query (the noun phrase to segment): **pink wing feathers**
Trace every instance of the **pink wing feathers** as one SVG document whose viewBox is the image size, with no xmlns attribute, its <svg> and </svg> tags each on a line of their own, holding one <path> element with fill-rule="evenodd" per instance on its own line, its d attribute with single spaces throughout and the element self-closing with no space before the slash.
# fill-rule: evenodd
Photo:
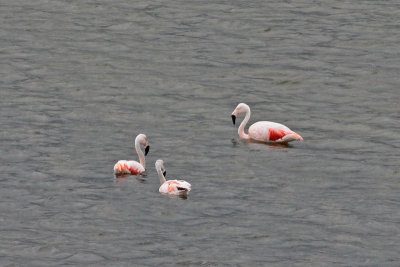
<svg viewBox="0 0 400 267">
<path fill-rule="evenodd" d="M 250 126 L 249 130 L 249 134 L 250 138 L 258 141 L 265 142 L 278 142 L 282 143 L 289 142 L 295 140 L 304 140 L 301 136 L 294 132 L 286 126 L 278 123 L 266 121 L 257 122 Z"/>
<path fill-rule="evenodd" d="M 294 140 L 303 140 L 303 138 L 301 136 L 294 132 L 280 129 L 269 129 L 269 139 L 270 141 L 279 142 L 286 142 Z"/>
<path fill-rule="evenodd" d="M 139 163 L 135 161 L 131 161 L 121 160 L 117 162 L 114 167 L 114 173 L 117 174 L 131 174 L 136 175 L 140 174 L 145 171 L 144 170 L 143 166 Z"/>
<path fill-rule="evenodd" d="M 191 189 L 191 185 L 187 182 L 182 180 L 169 180 L 162 184 L 159 190 L 161 193 L 176 194 L 184 194 L 188 193 Z"/>
</svg>

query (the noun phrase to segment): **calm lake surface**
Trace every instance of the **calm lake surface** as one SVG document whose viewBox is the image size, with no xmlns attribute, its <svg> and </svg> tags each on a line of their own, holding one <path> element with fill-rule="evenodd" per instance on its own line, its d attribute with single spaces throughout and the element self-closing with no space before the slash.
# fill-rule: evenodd
<svg viewBox="0 0 400 267">
<path fill-rule="evenodd" d="M 1 154 L 0 179 L 0 266 L 226 266 L 399 266 L 400 258 L 400 104 L 400 3 L 396 1 L 129 1 L 42 1 L 0 0 L 0 134 Z M 271 120 L 285 124 L 304 138 L 304 142 L 294 142 L 288 147 L 249 143 L 238 139 L 237 126 L 232 126 L 231 113 L 239 102 L 246 102 L 252 109 L 251 123 L 261 120 Z M 147 176 L 114 179 L 112 166 L 120 159 L 138 160 L 132 143 L 139 132 L 147 135 L 151 148 L 147 158 Z M 159 183 L 154 164 L 158 158 L 164 159 L 169 179 L 185 179 L 193 185 L 188 199 L 170 198 L 158 193 Z"/>
</svg>

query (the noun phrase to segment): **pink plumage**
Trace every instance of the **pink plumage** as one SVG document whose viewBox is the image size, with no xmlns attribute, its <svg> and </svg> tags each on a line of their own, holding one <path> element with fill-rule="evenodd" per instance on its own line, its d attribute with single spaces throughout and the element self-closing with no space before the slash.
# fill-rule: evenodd
<svg viewBox="0 0 400 267">
<path fill-rule="evenodd" d="M 253 124 L 249 127 L 248 134 L 243 131 L 245 127 L 250 118 L 251 113 L 250 109 L 248 105 L 244 103 L 240 103 L 235 109 L 232 113 L 232 118 L 233 124 L 235 124 L 236 118 L 239 114 L 244 113 L 246 114 L 244 119 L 240 125 L 238 129 L 238 133 L 241 138 L 249 140 L 249 139 L 262 142 L 279 143 L 287 143 L 291 141 L 298 140 L 303 140 L 303 138 L 298 134 L 290 129 L 286 126 L 279 123 L 272 122 L 268 121 L 260 121 Z"/>
<path fill-rule="evenodd" d="M 117 162 L 114 167 L 114 173 L 117 174 L 129 174 L 136 175 L 140 174 L 145 171 L 145 169 L 140 163 L 136 161 L 131 161 L 121 160 Z"/>
</svg>

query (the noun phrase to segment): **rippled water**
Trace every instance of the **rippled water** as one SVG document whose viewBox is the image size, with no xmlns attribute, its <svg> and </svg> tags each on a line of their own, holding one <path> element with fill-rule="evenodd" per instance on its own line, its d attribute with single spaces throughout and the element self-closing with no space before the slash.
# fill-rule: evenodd
<svg viewBox="0 0 400 267">
<path fill-rule="evenodd" d="M 398 266 L 400 258 L 400 176 L 399 75 L 400 71 L 399 34 L 399 1 L 46 1 L 12 1 L 0 0 L 0 95 L 1 99 L 0 262 L 1 266 L 52 266 L 56 265 L 155 266 L 237 265 L 242 266 Z M 304 137 L 305 142 L 295 142 L 289 147 L 271 146 L 240 141 L 229 116 L 239 102 L 246 102 L 252 109 L 251 121 L 268 120 L 284 123 Z M 113 164 L 120 159 L 138 159 L 133 147 L 134 136 L 143 132 L 148 136 L 151 149 L 147 158 L 147 176 L 115 179 L 112 173 Z M 187 200 L 166 197 L 158 193 L 159 181 L 153 165 L 158 158 L 164 159 L 169 179 L 182 178 L 193 184 Z"/>
</svg>

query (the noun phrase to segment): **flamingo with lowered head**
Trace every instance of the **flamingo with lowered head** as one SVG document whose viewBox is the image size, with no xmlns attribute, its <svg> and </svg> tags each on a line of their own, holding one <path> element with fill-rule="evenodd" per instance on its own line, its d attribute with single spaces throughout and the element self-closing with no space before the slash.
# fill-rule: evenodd
<svg viewBox="0 0 400 267">
<path fill-rule="evenodd" d="M 146 135 L 142 134 L 139 134 L 135 139 L 135 148 L 139 157 L 140 163 L 136 161 L 119 160 L 114 166 L 114 174 L 118 176 L 122 175 L 126 175 L 128 174 L 137 175 L 143 173 L 145 170 L 145 156 L 149 151 L 150 148 Z M 141 146 L 145 147 L 145 153 L 144 155 L 140 147 Z"/>
<path fill-rule="evenodd" d="M 156 161 L 155 165 L 158 175 L 160 179 L 161 187 L 160 185 L 159 191 L 160 193 L 178 195 L 186 195 L 191 189 L 191 184 L 183 180 L 170 180 L 166 181 L 165 177 L 166 173 L 163 160 L 160 159 Z"/>
<path fill-rule="evenodd" d="M 278 123 L 267 121 L 260 121 L 253 124 L 249 127 L 248 134 L 244 133 L 244 128 L 249 120 L 251 112 L 249 106 L 244 103 L 239 103 L 235 109 L 232 113 L 232 119 L 234 126 L 237 115 L 244 113 L 246 114 L 244 119 L 240 125 L 238 129 L 238 133 L 241 138 L 248 140 L 253 140 L 262 142 L 279 143 L 287 143 L 291 141 L 298 140 L 304 140 L 301 136 L 295 132 L 291 130 L 286 126 Z"/>
</svg>

